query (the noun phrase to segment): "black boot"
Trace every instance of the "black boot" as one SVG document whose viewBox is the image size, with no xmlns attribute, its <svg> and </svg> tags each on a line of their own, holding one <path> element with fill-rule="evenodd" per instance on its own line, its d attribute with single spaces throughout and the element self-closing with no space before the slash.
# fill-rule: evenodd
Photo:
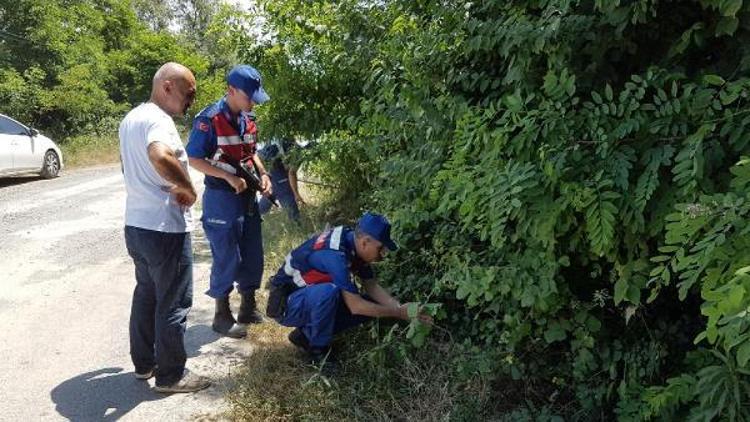
<svg viewBox="0 0 750 422">
<path fill-rule="evenodd" d="M 332 353 L 332 349 L 329 347 L 310 347 L 308 350 L 307 359 L 309 363 L 319 368 L 322 375 L 330 377 L 336 374 L 340 368 L 338 361 Z"/>
<path fill-rule="evenodd" d="M 216 308 L 212 327 L 214 331 L 232 338 L 241 338 L 247 336 L 246 327 L 237 324 L 231 312 L 228 296 L 223 298 L 216 298 L 215 303 Z"/>
<path fill-rule="evenodd" d="M 264 319 L 261 313 L 257 311 L 255 296 L 255 292 L 241 293 L 242 300 L 237 320 L 242 324 L 255 324 L 262 323 Z"/>
<path fill-rule="evenodd" d="M 299 349 L 305 353 L 309 353 L 310 346 L 308 340 L 300 328 L 296 328 L 291 332 L 289 333 L 288 337 L 289 341 Z"/>
</svg>

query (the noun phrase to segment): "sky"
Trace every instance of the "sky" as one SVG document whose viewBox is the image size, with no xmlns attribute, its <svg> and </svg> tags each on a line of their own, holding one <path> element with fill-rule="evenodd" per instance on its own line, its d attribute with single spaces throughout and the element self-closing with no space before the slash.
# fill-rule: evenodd
<svg viewBox="0 0 750 422">
<path fill-rule="evenodd" d="M 246 9 L 250 7 L 250 6 L 253 2 L 253 0 L 229 0 L 233 3 L 241 6 Z"/>
</svg>

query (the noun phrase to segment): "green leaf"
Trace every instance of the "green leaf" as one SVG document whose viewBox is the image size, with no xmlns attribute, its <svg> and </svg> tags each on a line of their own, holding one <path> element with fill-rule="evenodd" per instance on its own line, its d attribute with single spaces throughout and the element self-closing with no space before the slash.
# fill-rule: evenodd
<svg viewBox="0 0 750 422">
<path fill-rule="evenodd" d="M 409 318 L 415 318 L 418 316 L 419 312 L 419 304 L 417 303 L 410 303 L 407 307 L 407 313 Z"/>
<path fill-rule="evenodd" d="M 641 294 L 640 289 L 635 286 L 631 285 L 628 288 L 626 297 L 631 303 L 636 304 L 640 304 L 640 300 Z"/>
<path fill-rule="evenodd" d="M 719 5 L 719 10 L 722 15 L 726 17 L 729 16 L 734 17 L 741 8 L 744 0 L 722 0 Z"/>
<path fill-rule="evenodd" d="M 664 265 L 661 265 L 654 267 L 649 274 L 649 277 L 654 277 L 660 275 L 663 270 L 664 272 L 665 267 Z"/>
<path fill-rule="evenodd" d="M 738 366 L 743 368 L 747 368 L 747 364 L 750 359 L 750 341 L 746 341 L 740 345 L 737 351 L 737 360 Z"/>
<path fill-rule="evenodd" d="M 480 90 L 483 94 L 485 92 L 488 86 L 491 81 L 489 78 L 484 78 L 486 79 L 483 79 L 480 85 Z"/>
<path fill-rule="evenodd" d="M 704 76 L 703 79 L 704 82 L 710 85 L 719 86 L 725 85 L 725 81 L 721 76 L 710 74 Z"/>
<path fill-rule="evenodd" d="M 600 321 L 596 318 L 592 316 L 590 316 L 590 317 L 586 319 L 586 326 L 592 333 L 596 333 L 600 331 L 602 325 Z"/>
<path fill-rule="evenodd" d="M 553 342 L 565 340 L 567 335 L 561 324 L 558 322 L 552 322 L 549 326 L 549 328 L 545 331 L 544 336 L 546 341 L 551 344 Z"/>
<path fill-rule="evenodd" d="M 503 97 L 503 101 L 508 109 L 511 111 L 516 112 L 520 111 L 522 108 L 522 100 L 518 96 L 514 95 L 507 95 Z"/>
<path fill-rule="evenodd" d="M 614 289 L 614 301 L 617 306 L 624 299 L 628 289 L 628 282 L 623 278 L 619 278 L 615 284 Z"/>
<path fill-rule="evenodd" d="M 601 256 L 610 250 L 614 240 L 616 215 L 618 208 L 608 199 L 615 199 L 620 195 L 612 191 L 604 191 L 589 205 L 586 211 L 586 229 L 589 236 L 593 252 Z M 606 181 L 602 186 L 611 184 L 611 181 Z"/>
<path fill-rule="evenodd" d="M 733 35 L 736 31 L 738 27 L 739 23 L 739 19 L 735 17 L 723 16 L 718 22 L 716 26 L 715 33 L 717 36 L 726 35 Z"/>
<path fill-rule="evenodd" d="M 550 70 L 544 78 L 544 83 L 543 87 L 547 95 L 551 95 L 558 86 L 558 78 Z"/>
</svg>

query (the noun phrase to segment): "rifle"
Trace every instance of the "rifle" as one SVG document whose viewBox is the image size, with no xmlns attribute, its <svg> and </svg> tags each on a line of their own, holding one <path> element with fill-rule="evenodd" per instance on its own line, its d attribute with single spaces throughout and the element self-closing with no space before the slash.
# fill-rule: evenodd
<svg viewBox="0 0 750 422">
<path fill-rule="evenodd" d="M 228 164 L 235 169 L 236 175 L 244 179 L 248 187 L 248 191 L 253 193 L 258 192 L 262 192 L 262 183 L 261 179 L 258 175 L 258 171 L 255 163 L 251 159 L 252 167 L 245 162 L 242 162 L 234 159 L 225 153 L 219 148 L 214 157 Z M 273 206 L 280 207 L 276 196 L 272 194 L 267 197 Z"/>
</svg>

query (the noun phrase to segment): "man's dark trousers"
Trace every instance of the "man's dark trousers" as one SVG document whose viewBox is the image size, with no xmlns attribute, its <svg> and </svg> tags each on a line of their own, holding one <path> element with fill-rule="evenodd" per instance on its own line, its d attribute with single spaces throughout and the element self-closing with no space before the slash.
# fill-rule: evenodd
<svg viewBox="0 0 750 422">
<path fill-rule="evenodd" d="M 135 264 L 136 285 L 133 297 L 130 321 L 130 353 L 137 373 L 145 373 L 156 365 L 156 385 L 169 385 L 181 380 L 187 356 L 184 346 L 184 335 L 188 313 L 192 305 L 193 285 L 192 267 L 193 259 L 190 233 L 167 233 L 126 226 L 125 235 L 127 249 Z"/>
</svg>

